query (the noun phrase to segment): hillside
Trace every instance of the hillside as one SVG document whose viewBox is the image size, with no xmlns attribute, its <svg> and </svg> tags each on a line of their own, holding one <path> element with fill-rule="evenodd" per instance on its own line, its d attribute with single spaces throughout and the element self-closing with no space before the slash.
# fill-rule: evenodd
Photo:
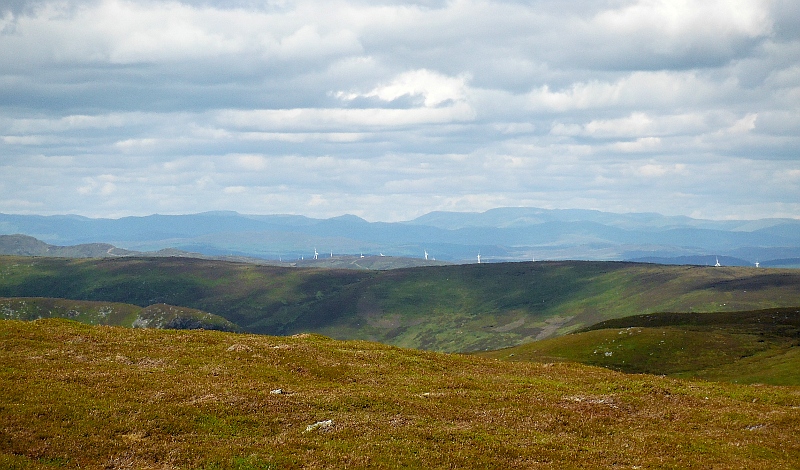
<svg viewBox="0 0 800 470">
<path fill-rule="evenodd" d="M 0 467 L 11 469 L 211 469 L 222 470 L 325 468 L 644 468 L 787 469 L 800 467 L 800 393 L 796 387 L 749 386 L 690 382 L 654 376 L 635 376 L 574 364 L 517 363 L 402 349 L 361 341 L 343 342 L 312 335 L 297 337 L 269 337 L 205 331 L 140 330 L 90 326 L 60 319 L 31 322 L 0 321 L 0 350 L 4 351 L 0 379 L 4 389 L 0 399 Z"/>
<path fill-rule="evenodd" d="M 157 251 L 143 252 L 120 249 L 107 243 L 97 243 L 63 246 L 52 245 L 26 235 L 14 234 L 16 235 L 0 235 L 0 255 L 73 258 L 158 257 L 178 257 L 228 261 L 275 266 L 341 269 L 374 270 L 383 270 L 424 266 L 438 266 L 452 264 L 447 262 L 414 258 L 389 256 L 339 255 L 322 255 L 315 257 L 281 260 L 256 258 L 240 255 L 219 253 L 215 255 L 207 255 L 170 248 L 164 248 Z"/>
<path fill-rule="evenodd" d="M 216 315 L 194 309 L 163 304 L 156 304 L 145 307 L 121 303 L 97 301 L 86 301 L 51 298 L 0 298 L 0 320 L 34 320 L 46 318 L 65 318 L 92 325 L 100 325 L 153 328 L 188 329 L 204 329 L 226 331 L 241 331 L 238 326 Z"/>
<path fill-rule="evenodd" d="M 480 354 L 485 357 L 517 361 L 535 361 L 539 362 L 570 361 L 599 366 L 630 373 L 663 374 L 678 377 L 687 377 L 743 383 L 762 383 L 800 386 L 800 307 L 752 311 L 707 313 L 661 313 L 614 319 L 591 326 L 585 331 L 565 336 Z"/>
<path fill-rule="evenodd" d="M 141 253 L 134 252 L 117 248 L 112 245 L 104 243 L 98 243 L 84 244 L 69 246 L 61 246 L 51 245 L 30 236 L 16 234 L 14 235 L 0 235 L 0 254 L 8 255 L 29 256 L 46 256 L 72 258 L 94 258 L 124 256 L 128 256 Z"/>
<path fill-rule="evenodd" d="M 673 266 L 612 262 L 540 262 L 457 265 L 375 271 L 288 268 L 185 258 L 52 259 L 48 258 L 0 257 L 0 297 L 47 297 L 130 303 L 143 307 L 160 303 L 188 307 L 219 315 L 249 332 L 285 335 L 311 331 L 342 339 L 362 339 L 408 347 L 444 351 L 470 351 L 501 348 L 567 333 L 608 319 L 661 311 L 705 312 L 749 310 L 800 305 L 800 271 L 750 268 Z"/>
</svg>

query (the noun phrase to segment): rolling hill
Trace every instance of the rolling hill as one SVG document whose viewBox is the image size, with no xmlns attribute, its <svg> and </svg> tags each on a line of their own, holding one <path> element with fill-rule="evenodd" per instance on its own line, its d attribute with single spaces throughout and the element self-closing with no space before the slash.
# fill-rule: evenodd
<svg viewBox="0 0 800 470">
<path fill-rule="evenodd" d="M 539 362 L 570 361 L 599 366 L 630 373 L 663 374 L 678 377 L 687 377 L 743 383 L 762 383 L 800 386 L 800 307 L 752 311 L 705 313 L 660 313 L 628 317 L 601 322 L 583 331 L 561 337 L 479 354 L 486 357 L 517 361 L 535 361 Z"/>
<path fill-rule="evenodd" d="M 643 468 L 788 469 L 800 467 L 800 396 L 797 388 L 693 382 L 655 376 L 623 374 L 605 369 L 565 363 L 517 363 L 404 349 L 360 341 L 336 341 L 321 336 L 275 337 L 204 331 L 147 330 L 92 326 L 52 319 L 32 322 L 0 321 L 0 347 L 4 355 L 0 371 L 0 467 L 7 469 L 174 469 L 235 470 L 321 468 L 569 468 L 580 469 Z"/>
<path fill-rule="evenodd" d="M 0 254 L 24 256 L 43 256 L 73 258 L 94 258 L 128 256 L 135 255 L 140 253 L 117 248 L 112 245 L 103 243 L 96 243 L 68 246 L 59 246 L 51 245 L 30 236 L 16 234 L 14 235 L 0 235 Z"/>
<path fill-rule="evenodd" d="M 161 303 L 192 308 L 218 315 L 248 332 L 278 335 L 314 332 L 340 339 L 363 339 L 401 346 L 441 351 L 460 352 L 503 348 L 571 332 L 605 320 L 653 312 L 722 312 L 800 306 L 800 271 L 728 267 L 669 266 L 616 262 L 545 262 L 474 264 L 375 271 L 289 268 L 186 258 L 61 259 L 57 258 L 0 257 L 0 297 L 46 297 L 127 303 L 144 307 Z"/>
<path fill-rule="evenodd" d="M 216 315 L 186 307 L 181 307 L 164 304 L 153 304 L 146 307 L 114 302 L 72 300 L 57 298 L 0 298 L 0 320 L 36 320 L 46 318 L 65 318 L 92 325 L 120 326 L 138 328 L 197 329 L 217 330 L 234 332 L 241 330 L 238 326 Z"/>
<path fill-rule="evenodd" d="M 323 254 L 316 258 L 290 260 L 253 258 L 246 256 L 227 254 L 207 255 L 170 248 L 164 248 L 157 251 L 145 252 L 126 250 L 104 243 L 95 243 L 65 246 L 52 245 L 26 235 L 16 234 L 12 235 L 0 235 L 0 255 L 48 257 L 73 258 L 108 258 L 131 257 L 178 257 L 230 261 L 273 266 L 319 268 L 372 270 L 383 270 L 422 266 L 439 266 L 453 264 L 441 261 L 389 256 L 335 255 L 331 252 L 329 257 Z"/>
</svg>

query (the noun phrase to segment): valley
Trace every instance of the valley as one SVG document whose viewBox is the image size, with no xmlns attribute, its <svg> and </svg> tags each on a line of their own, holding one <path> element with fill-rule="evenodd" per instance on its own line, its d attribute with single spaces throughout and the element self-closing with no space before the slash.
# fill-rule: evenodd
<svg viewBox="0 0 800 470">
<path fill-rule="evenodd" d="M 21 470 L 79 469 L 154 469 L 252 470 L 310 468 L 796 468 L 800 463 L 800 391 L 798 333 L 800 325 L 800 270 L 745 267 L 672 266 L 623 262 L 557 261 L 448 265 L 379 270 L 288 267 L 188 257 L 137 257 L 77 258 L 0 256 L 0 347 L 3 352 L 0 403 L 0 467 Z"/>
<path fill-rule="evenodd" d="M 608 319 L 658 312 L 711 312 L 800 306 L 800 271 L 743 267 L 672 266 L 621 262 L 555 261 L 434 266 L 378 271 L 280 267 L 190 258 L 136 258 L 76 259 L 2 256 L 0 260 L 0 297 L 40 297 L 125 303 L 143 307 L 160 304 L 192 308 L 221 317 L 246 332 L 279 335 L 313 332 L 339 339 L 361 339 L 410 348 L 450 352 L 463 352 L 497 349 L 570 333 Z"/>
</svg>

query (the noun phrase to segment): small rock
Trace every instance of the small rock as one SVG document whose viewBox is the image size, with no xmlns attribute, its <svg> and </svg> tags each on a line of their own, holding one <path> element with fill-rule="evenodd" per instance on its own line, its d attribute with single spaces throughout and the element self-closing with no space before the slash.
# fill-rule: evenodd
<svg viewBox="0 0 800 470">
<path fill-rule="evenodd" d="M 323 421 L 320 421 L 313 424 L 307 426 L 304 432 L 311 432 L 320 429 L 325 429 L 329 428 L 333 426 L 333 421 L 331 420 L 327 420 Z"/>
<path fill-rule="evenodd" d="M 273 395 L 278 395 L 286 393 L 283 389 L 277 389 L 269 391 L 271 392 L 269 393 Z"/>
</svg>

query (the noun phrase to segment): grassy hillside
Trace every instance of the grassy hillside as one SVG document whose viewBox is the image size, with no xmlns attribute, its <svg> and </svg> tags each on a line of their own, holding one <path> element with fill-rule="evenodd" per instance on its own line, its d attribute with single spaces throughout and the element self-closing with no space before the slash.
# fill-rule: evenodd
<svg viewBox="0 0 800 470">
<path fill-rule="evenodd" d="M 316 468 L 639 468 L 787 469 L 800 467 L 800 388 L 689 382 L 656 376 L 632 375 L 574 364 L 517 363 L 402 349 L 361 341 L 343 342 L 318 336 L 274 337 L 203 331 L 148 330 L 90 326 L 63 320 L 0 321 L 0 350 L 4 351 L 0 373 L 0 468 L 15 469 L 209 469 L 222 470 Z"/>
<path fill-rule="evenodd" d="M 45 318 L 65 318 L 92 325 L 101 325 L 154 328 L 191 329 L 206 329 L 226 331 L 240 331 L 238 326 L 216 315 L 194 309 L 163 304 L 156 304 L 145 307 L 121 303 L 97 301 L 85 301 L 49 298 L 0 298 L 0 319 L 33 320 Z"/>
<path fill-rule="evenodd" d="M 692 314 L 666 313 L 631 317 L 607 321 L 593 326 L 587 331 L 510 348 L 480 354 L 486 357 L 519 361 L 573 361 L 633 373 L 665 374 L 677 377 L 690 377 L 744 383 L 767 383 L 777 385 L 800 385 L 800 307 L 754 311 Z"/>
<path fill-rule="evenodd" d="M 51 245 L 30 236 L 18 234 L 14 235 L 0 235 L 0 255 L 70 258 L 108 258 L 131 257 L 177 257 L 220 260 L 273 266 L 340 269 L 381 270 L 426 266 L 437 266 L 453 264 L 444 261 L 426 260 L 414 257 L 347 255 L 320 254 L 318 258 L 295 258 L 291 256 L 275 259 L 255 258 L 242 253 L 236 254 L 235 250 L 208 250 L 214 254 L 204 254 L 171 248 L 163 248 L 157 251 L 144 252 L 121 249 L 105 243 L 94 243 L 66 246 Z M 263 239 L 256 243 L 264 243 Z"/>
<path fill-rule="evenodd" d="M 48 256 L 72 258 L 104 257 L 127 256 L 136 253 L 123 249 L 117 248 L 109 244 L 100 243 L 96 243 L 67 246 L 61 246 L 51 245 L 29 236 L 17 234 L 18 235 L 0 235 L 0 253 L 11 255 L 34 256 Z"/>
<path fill-rule="evenodd" d="M 721 268 L 659 265 L 613 262 L 554 262 L 479 264 L 425 267 L 376 272 L 345 270 L 300 269 L 182 258 L 140 258 L 77 260 L 42 258 L 0 257 L 0 297 L 51 297 L 131 303 L 143 307 L 158 303 L 190 307 L 219 315 L 250 332 L 281 335 L 312 331 L 341 339 L 364 339 L 402 346 L 443 351 L 469 351 L 500 348 L 567 333 L 607 319 L 660 311 L 710 312 L 744 310 L 800 305 L 800 271 L 727 267 Z"/>
</svg>

